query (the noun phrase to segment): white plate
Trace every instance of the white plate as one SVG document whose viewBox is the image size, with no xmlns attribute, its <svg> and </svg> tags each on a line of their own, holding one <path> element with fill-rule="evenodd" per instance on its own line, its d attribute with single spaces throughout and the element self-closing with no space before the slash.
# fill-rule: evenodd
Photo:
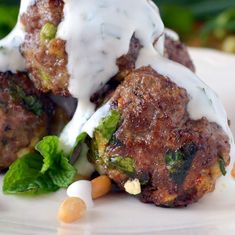
<svg viewBox="0 0 235 235">
<path fill-rule="evenodd" d="M 58 224 L 56 217 L 57 210 L 61 202 L 65 197 L 65 191 L 62 190 L 55 194 L 38 198 L 21 198 L 13 196 L 6 196 L 0 193 L 0 234 L 52 234 L 67 235 L 84 234 L 88 235 L 93 234 L 152 234 L 171 235 L 178 234 L 182 235 L 195 234 L 235 234 L 235 181 L 228 173 L 227 176 L 220 179 L 217 184 L 216 191 L 208 195 L 198 203 L 183 209 L 168 209 L 158 208 L 152 205 L 141 203 L 134 198 L 121 194 L 113 195 L 96 201 L 94 209 L 89 212 L 86 217 L 78 223 L 68 226 Z M 231 121 L 233 133 L 235 132 L 235 57 L 230 55 L 220 53 L 215 51 L 202 49 L 191 49 L 190 51 L 197 68 L 197 72 L 221 97 L 224 103 Z M 233 151 L 232 158 L 235 159 L 235 151 Z"/>
</svg>

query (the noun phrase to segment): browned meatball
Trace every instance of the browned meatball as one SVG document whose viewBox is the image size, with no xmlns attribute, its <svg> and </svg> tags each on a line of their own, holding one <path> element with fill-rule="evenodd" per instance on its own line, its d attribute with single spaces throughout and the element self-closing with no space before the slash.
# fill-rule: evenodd
<svg viewBox="0 0 235 235">
<path fill-rule="evenodd" d="M 29 72 L 31 78 L 37 88 L 44 92 L 52 91 L 55 94 L 66 96 L 69 95 L 68 87 L 69 81 L 69 76 L 67 68 L 68 57 L 65 48 L 66 42 L 55 37 L 57 27 L 63 18 L 63 10 L 64 2 L 61 0 L 36 0 L 35 4 L 29 7 L 26 13 L 21 16 L 21 21 L 25 27 L 26 31 L 26 36 L 25 41 L 21 47 L 22 53 L 26 60 L 27 69 Z M 130 43 L 129 52 L 116 60 L 120 72 L 115 78 L 121 80 L 130 72 L 130 70 L 135 68 L 135 63 L 139 53 L 141 46 L 138 39 L 133 36 Z M 167 38 L 166 43 L 166 56 L 188 67 L 193 70 L 193 66 L 186 48 L 179 42 L 175 42 Z"/>
<path fill-rule="evenodd" d="M 175 207 L 179 207 L 187 205 L 197 201 L 205 194 L 214 190 L 216 178 L 224 172 L 224 166 L 229 164 L 229 153 L 230 147 L 227 136 L 221 128 L 215 123 L 211 123 L 205 118 L 195 121 L 190 119 L 187 109 L 187 105 L 189 101 L 189 97 L 185 89 L 179 87 L 167 78 L 160 75 L 148 66 L 130 73 L 125 80 L 116 90 L 111 100 L 112 104 L 112 110 L 120 114 L 120 121 L 111 138 L 107 140 L 108 133 L 112 130 L 112 126 L 113 122 L 103 121 L 103 125 L 109 125 L 105 131 L 100 127 L 95 131 L 94 138 L 91 145 L 91 157 L 96 164 L 98 170 L 106 174 L 118 184 L 122 189 L 127 180 L 136 178 L 140 180 L 142 191 L 139 198 L 144 202 L 154 203 L 159 206 Z"/>
<path fill-rule="evenodd" d="M 39 93 L 34 87 L 32 83 L 24 73 L 13 74 L 9 73 L 0 73 L 0 169 L 6 168 L 21 155 L 30 149 L 41 137 L 47 133 L 49 117 L 53 114 L 54 107 L 50 100 Z"/>
</svg>

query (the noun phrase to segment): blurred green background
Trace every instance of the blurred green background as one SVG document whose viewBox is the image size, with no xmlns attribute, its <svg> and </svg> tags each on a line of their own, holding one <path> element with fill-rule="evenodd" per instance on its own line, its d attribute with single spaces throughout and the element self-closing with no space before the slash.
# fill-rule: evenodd
<svg viewBox="0 0 235 235">
<path fill-rule="evenodd" d="M 154 0 L 160 8 L 163 20 L 166 26 L 173 29 L 180 34 L 181 39 L 189 45 L 192 46 L 211 47 L 233 53 L 235 53 L 235 0 Z M 20 0 L 0 0 L 0 38 L 4 37 L 11 29 L 14 25 L 17 18 L 18 11 Z"/>
</svg>

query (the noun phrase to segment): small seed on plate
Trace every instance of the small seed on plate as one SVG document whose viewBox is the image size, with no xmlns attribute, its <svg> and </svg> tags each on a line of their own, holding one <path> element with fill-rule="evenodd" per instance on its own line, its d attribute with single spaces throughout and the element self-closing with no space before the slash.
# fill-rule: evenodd
<svg viewBox="0 0 235 235">
<path fill-rule="evenodd" d="M 95 199 L 96 199 L 105 195 L 111 191 L 111 187 L 112 187 L 111 181 L 109 177 L 105 175 L 104 175 L 96 178 L 91 181 L 92 187 L 92 198 Z"/>
<path fill-rule="evenodd" d="M 72 223 L 78 220 L 84 216 L 86 212 L 86 206 L 85 202 L 81 199 L 76 197 L 68 197 L 68 198 L 64 200 L 59 209 L 58 214 L 58 218 L 61 222 L 68 223 Z"/>
</svg>

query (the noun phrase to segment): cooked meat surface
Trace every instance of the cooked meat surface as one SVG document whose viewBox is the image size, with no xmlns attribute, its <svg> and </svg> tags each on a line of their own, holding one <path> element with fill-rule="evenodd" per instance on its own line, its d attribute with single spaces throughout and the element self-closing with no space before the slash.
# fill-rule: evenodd
<svg viewBox="0 0 235 235">
<path fill-rule="evenodd" d="M 13 74 L 9 73 L 0 73 L 0 139 L 0 169 L 7 168 L 10 164 L 31 147 L 45 134 L 47 133 L 49 117 L 53 114 L 54 107 L 50 100 L 43 95 L 41 95 L 39 91 L 35 89 L 32 83 L 24 73 Z"/>
<path fill-rule="evenodd" d="M 55 37 L 57 28 L 63 17 L 63 10 L 64 2 L 61 0 L 36 0 L 35 4 L 29 7 L 26 13 L 21 16 L 21 21 L 26 30 L 26 36 L 25 41 L 21 47 L 21 51 L 26 60 L 26 66 L 32 80 L 37 88 L 44 92 L 52 91 L 53 93 L 58 95 L 69 96 L 68 86 L 70 78 L 67 70 L 68 56 L 65 48 L 66 42 Z M 117 62 L 120 72 L 117 77 L 120 81 L 127 75 L 130 70 L 135 68 L 135 63 L 142 45 L 138 42 L 138 39 L 133 36 L 130 43 L 129 52 L 118 59 Z M 179 42 L 175 42 L 168 38 L 166 39 L 166 56 L 173 60 L 183 64 L 194 70 L 194 68 L 186 48 Z"/>
<path fill-rule="evenodd" d="M 129 179 L 140 179 L 142 191 L 139 197 L 144 202 L 153 203 L 159 206 L 174 207 L 178 207 L 185 206 L 197 201 L 205 194 L 214 190 L 216 178 L 223 173 L 223 166 L 229 165 L 229 153 L 230 147 L 227 136 L 221 128 L 215 123 L 211 123 L 205 118 L 195 121 L 190 119 L 187 109 L 187 105 L 189 101 L 189 97 L 185 89 L 179 87 L 167 78 L 162 76 L 157 73 L 150 67 L 146 67 L 129 73 L 125 80 L 116 90 L 111 98 L 112 106 L 112 110 L 116 110 L 121 116 L 117 129 L 113 134 L 111 139 L 107 144 L 100 134 L 95 134 L 96 138 L 92 139 L 91 150 L 91 157 L 99 170 L 108 175 L 123 189 L 125 182 Z M 133 166 L 127 165 L 133 163 Z"/>
<path fill-rule="evenodd" d="M 171 60 L 172 60 L 181 64 L 188 68 L 192 71 L 195 72 L 195 67 L 191 59 L 187 48 L 182 42 L 178 41 L 176 41 L 167 36 L 166 35 L 165 42 L 165 56 Z"/>
<path fill-rule="evenodd" d="M 31 78 L 37 88 L 45 92 L 52 91 L 56 94 L 65 95 L 63 96 L 69 95 L 68 89 L 69 75 L 66 68 L 67 64 L 67 54 L 65 48 L 65 43 L 63 40 L 55 38 L 57 27 L 63 16 L 63 10 L 64 2 L 61 0 L 37 0 L 34 5 L 28 8 L 27 12 L 21 16 L 21 21 L 25 27 L 27 34 L 24 43 L 21 48 L 22 53 L 26 60 L 26 65 Z"/>
</svg>

